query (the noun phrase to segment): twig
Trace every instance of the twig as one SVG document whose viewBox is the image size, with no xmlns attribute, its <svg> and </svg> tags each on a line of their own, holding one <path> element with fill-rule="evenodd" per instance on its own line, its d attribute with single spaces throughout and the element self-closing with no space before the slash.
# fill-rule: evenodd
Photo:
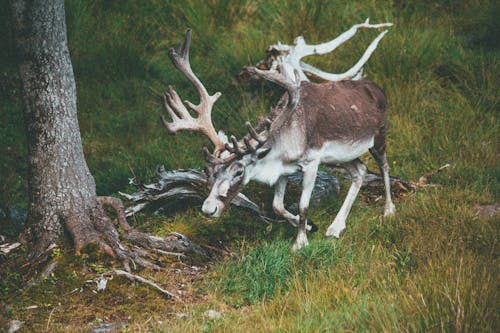
<svg viewBox="0 0 500 333">
<path fill-rule="evenodd" d="M 136 281 L 147 284 L 151 286 L 159 291 L 164 294 L 177 300 L 181 300 L 178 296 L 171 292 L 167 290 L 162 288 L 154 282 L 152 281 L 137 275 L 132 274 L 122 270 L 114 270 L 110 272 L 115 275 L 124 276 L 131 280 Z"/>
<path fill-rule="evenodd" d="M 49 331 L 49 328 L 52 316 L 54 311 L 55 311 L 56 307 L 54 307 L 49 314 L 48 321 L 47 319 L 46 331 Z"/>
<path fill-rule="evenodd" d="M 42 281 L 50 276 L 56 267 L 58 263 L 58 261 L 57 260 L 53 260 L 46 264 L 41 273 L 35 278 L 31 281 L 30 281 L 25 285 L 24 289 L 27 290 L 34 286 L 39 284 Z"/>
<path fill-rule="evenodd" d="M 178 258 L 182 257 L 186 257 L 186 255 L 182 253 L 176 252 L 171 252 L 158 249 L 153 249 L 154 251 L 163 255 L 177 256 Z"/>
<path fill-rule="evenodd" d="M 423 187 L 428 186 L 428 182 L 427 184 L 429 178 L 446 169 L 450 167 L 452 165 L 448 164 L 445 164 L 437 169 L 427 173 L 419 178 L 417 185 L 421 187 Z"/>
<path fill-rule="evenodd" d="M 57 265 L 58 263 L 58 261 L 52 261 L 45 267 L 41 274 L 42 277 L 45 278 L 49 277 Z"/>
<path fill-rule="evenodd" d="M 33 260 L 27 262 L 23 265 L 20 267 L 24 268 L 28 266 L 35 267 L 46 261 L 47 259 L 54 249 L 58 248 L 58 244 L 53 243 L 47 247 L 44 251 L 35 258 L 33 258 Z"/>
<path fill-rule="evenodd" d="M 13 243 L 0 244 L 0 253 L 1 255 L 5 255 L 7 254 L 13 250 L 21 246 L 21 243 L 17 242 Z"/>
</svg>

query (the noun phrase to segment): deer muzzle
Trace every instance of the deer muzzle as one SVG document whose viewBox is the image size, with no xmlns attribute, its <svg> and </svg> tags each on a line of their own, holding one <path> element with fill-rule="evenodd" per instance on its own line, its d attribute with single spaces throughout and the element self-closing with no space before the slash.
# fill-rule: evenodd
<svg viewBox="0 0 500 333">
<path fill-rule="evenodd" d="M 211 217 L 220 217 L 224 209 L 224 203 L 219 200 L 208 197 L 204 202 L 202 206 L 202 212 L 207 215 Z"/>
</svg>

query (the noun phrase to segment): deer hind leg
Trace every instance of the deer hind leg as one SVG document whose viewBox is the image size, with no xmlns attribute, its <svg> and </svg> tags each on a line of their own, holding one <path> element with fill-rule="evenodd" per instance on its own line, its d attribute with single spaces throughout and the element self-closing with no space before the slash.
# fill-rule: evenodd
<svg viewBox="0 0 500 333">
<path fill-rule="evenodd" d="M 374 158 L 383 176 L 385 191 L 386 200 L 384 210 L 384 216 L 389 217 L 394 216 L 396 210 L 395 206 L 392 201 L 390 184 L 389 167 L 387 161 L 385 149 L 378 150 L 374 148 L 370 149 L 371 154 Z"/>
<path fill-rule="evenodd" d="M 281 176 L 275 186 L 275 191 L 273 201 L 273 209 L 276 214 L 283 217 L 291 224 L 295 227 L 299 227 L 299 219 L 300 221 L 299 215 L 295 215 L 288 211 L 284 206 L 284 199 L 286 187 L 288 181 L 286 176 Z M 307 223 L 306 227 L 307 231 L 314 232 L 318 230 L 317 226 L 313 223 L 307 219 Z"/>
<path fill-rule="evenodd" d="M 303 247 L 308 245 L 307 234 L 307 213 L 312 192 L 314 187 L 317 174 L 318 165 L 315 163 L 314 165 L 310 164 L 304 168 L 303 182 L 302 187 L 302 191 L 299 203 L 299 221 L 298 232 L 296 240 L 292 248 L 293 251 L 299 250 Z"/>
<path fill-rule="evenodd" d="M 367 171 L 366 166 L 358 159 L 357 159 L 342 166 L 350 173 L 352 182 L 347 195 L 340 209 L 331 225 L 328 228 L 326 232 L 326 236 L 339 238 L 341 234 L 346 228 L 346 220 L 348 215 L 360 189 Z"/>
</svg>

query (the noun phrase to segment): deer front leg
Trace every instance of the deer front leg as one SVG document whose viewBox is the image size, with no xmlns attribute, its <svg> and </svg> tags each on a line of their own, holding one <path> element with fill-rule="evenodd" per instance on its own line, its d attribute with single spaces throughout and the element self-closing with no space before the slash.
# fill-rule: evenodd
<svg viewBox="0 0 500 333">
<path fill-rule="evenodd" d="M 284 207 L 284 198 L 287 182 L 288 181 L 286 176 L 281 176 L 275 186 L 275 191 L 273 201 L 273 209 L 276 214 L 283 217 L 291 224 L 295 227 L 299 227 L 299 216 L 291 213 Z"/>
<path fill-rule="evenodd" d="M 273 209 L 276 214 L 284 218 L 291 224 L 295 227 L 299 227 L 299 215 L 295 215 L 288 211 L 284 206 L 284 199 L 286 187 L 288 180 L 286 176 L 281 176 L 275 186 L 275 191 L 273 201 Z M 306 227 L 307 231 L 314 232 L 318 230 L 317 226 L 311 221 L 307 220 L 307 224 Z"/>
<path fill-rule="evenodd" d="M 352 182 L 345 200 L 341 207 L 332 224 L 328 228 L 326 232 L 326 236 L 331 236 L 339 238 L 341 234 L 346 228 L 346 220 L 348 215 L 360 189 L 362 185 L 364 176 L 366 175 L 367 169 L 365 165 L 358 159 L 357 160 L 350 162 L 344 166 L 348 171 L 351 174 Z"/>
<path fill-rule="evenodd" d="M 309 165 L 304 168 L 302 191 L 299 203 L 299 221 L 298 232 L 296 240 L 292 248 L 293 251 L 299 250 L 303 247 L 308 245 L 307 232 L 307 213 L 311 196 L 314 186 L 317 173 L 318 164 L 314 162 L 314 165 Z"/>
</svg>

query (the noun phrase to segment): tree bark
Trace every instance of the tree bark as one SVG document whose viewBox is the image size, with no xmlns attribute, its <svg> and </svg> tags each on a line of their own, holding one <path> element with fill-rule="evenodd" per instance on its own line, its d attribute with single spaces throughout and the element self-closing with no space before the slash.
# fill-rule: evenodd
<svg viewBox="0 0 500 333">
<path fill-rule="evenodd" d="M 80 237 L 93 231 L 88 227 L 97 207 L 95 183 L 84 158 L 77 116 L 75 81 L 67 43 L 64 7 L 64 1 L 20 0 L 12 3 L 13 18 L 17 49 L 20 61 L 19 68 L 22 82 L 29 156 L 29 199 L 28 222 L 32 238 L 31 252 L 35 257 L 40 254 L 62 234 L 65 223 L 74 224 L 73 233 L 77 247 L 85 242 Z"/>
<path fill-rule="evenodd" d="M 67 41 L 64 5 L 64 0 L 13 0 L 11 5 L 16 45 L 20 62 L 19 67 L 22 84 L 29 158 L 29 202 L 27 230 L 30 257 L 31 261 L 37 261 L 53 243 L 57 243 L 66 229 L 72 237 L 77 253 L 88 244 L 95 244 L 106 253 L 121 260 L 129 270 L 129 259 L 138 265 L 153 268 L 160 268 L 142 257 L 150 257 L 143 249 L 132 249 L 121 243 L 119 233 L 103 209 L 103 204 L 113 207 L 117 213 L 117 220 L 129 240 L 149 248 L 150 241 L 155 240 L 154 247 L 160 246 L 164 250 L 190 249 L 198 251 L 202 250 L 191 244 L 186 237 L 178 234 L 165 238 L 154 237 L 132 231 L 125 218 L 123 205 L 119 199 L 108 197 L 97 197 L 95 182 L 85 161 L 77 116 L 75 81 Z"/>
</svg>

